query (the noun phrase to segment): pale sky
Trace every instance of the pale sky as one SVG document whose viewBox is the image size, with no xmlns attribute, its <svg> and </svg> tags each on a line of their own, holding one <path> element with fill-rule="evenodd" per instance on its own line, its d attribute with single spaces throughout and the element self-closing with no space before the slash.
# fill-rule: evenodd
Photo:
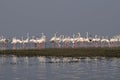
<svg viewBox="0 0 120 80">
<path fill-rule="evenodd" d="M 19 36 L 23 35 L 25 36 L 28 31 L 32 37 L 32 35 L 39 35 L 43 32 L 44 33 L 48 36 L 50 37 L 52 36 L 54 32 L 58 32 L 60 34 L 72 35 L 72 33 L 76 33 L 79 32 L 83 35 L 85 35 L 86 32 L 89 32 L 91 34 L 96 34 L 112 36 L 116 34 L 120 34 L 120 0 L 0 0 L 0 35 L 4 35 L 8 37 L 11 36 Z"/>
</svg>

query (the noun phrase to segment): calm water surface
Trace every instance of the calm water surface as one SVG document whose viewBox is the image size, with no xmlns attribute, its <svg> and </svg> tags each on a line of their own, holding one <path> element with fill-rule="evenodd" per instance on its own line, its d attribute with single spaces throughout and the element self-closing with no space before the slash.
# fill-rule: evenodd
<svg viewBox="0 0 120 80">
<path fill-rule="evenodd" d="M 61 58 L 55 57 L 25 57 L 7 56 L 0 56 L 0 80 L 120 80 L 120 58 L 103 58 L 105 57 L 97 58 L 87 58 L 89 57 L 83 58 L 70 58 L 72 57 L 65 58 L 59 57 Z"/>
</svg>

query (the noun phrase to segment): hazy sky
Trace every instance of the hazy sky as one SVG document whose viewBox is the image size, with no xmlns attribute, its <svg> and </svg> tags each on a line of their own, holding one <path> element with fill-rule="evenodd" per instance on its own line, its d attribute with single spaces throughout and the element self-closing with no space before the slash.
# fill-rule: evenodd
<svg viewBox="0 0 120 80">
<path fill-rule="evenodd" d="M 120 34 L 120 0 L 0 0 L 0 35 L 11 36 L 17 36 L 26 35 L 27 31 L 28 33 L 29 31 L 30 35 L 39 35 L 43 32 L 44 33 L 48 36 L 52 36 L 54 32 L 58 32 L 60 34 L 67 34 L 72 35 L 72 33 L 76 33 L 79 32 L 83 35 L 85 35 L 86 32 L 89 32 L 91 34 L 110 35 Z"/>
</svg>

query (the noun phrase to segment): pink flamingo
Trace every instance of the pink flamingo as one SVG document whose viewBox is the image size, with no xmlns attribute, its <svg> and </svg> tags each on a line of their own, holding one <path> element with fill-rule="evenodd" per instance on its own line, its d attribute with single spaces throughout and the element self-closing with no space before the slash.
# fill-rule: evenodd
<svg viewBox="0 0 120 80">
<path fill-rule="evenodd" d="M 6 39 L 6 38 L 2 36 L 0 40 L 1 45 L 2 44 L 1 48 L 4 49 L 6 49 L 6 44 L 8 43 L 8 39 Z"/>
<path fill-rule="evenodd" d="M 45 37 L 44 33 L 42 33 L 42 37 L 39 39 L 40 38 L 37 39 L 38 47 L 39 49 L 44 48 L 45 48 L 46 39 L 46 35 Z"/>
<path fill-rule="evenodd" d="M 53 37 L 50 39 L 50 43 L 52 43 L 52 47 L 55 48 L 56 47 L 56 43 L 58 48 L 59 47 L 58 42 L 60 39 L 59 37 L 58 39 L 56 34 L 58 33 L 55 33 Z"/>
</svg>

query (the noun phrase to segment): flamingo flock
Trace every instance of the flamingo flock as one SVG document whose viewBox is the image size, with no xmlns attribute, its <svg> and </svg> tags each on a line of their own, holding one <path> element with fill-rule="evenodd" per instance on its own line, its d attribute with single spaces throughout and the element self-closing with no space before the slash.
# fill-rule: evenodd
<svg viewBox="0 0 120 80">
<path fill-rule="evenodd" d="M 87 47 L 120 47 L 120 35 L 112 36 L 114 37 L 109 38 L 106 36 L 105 38 L 104 36 L 100 37 L 101 36 L 96 35 L 93 37 L 89 36 L 88 32 L 87 32 L 85 37 L 82 37 L 80 33 L 73 34 L 72 36 L 62 35 L 57 35 L 57 33 L 55 33 L 53 37 L 50 39 L 50 43 L 51 43 L 53 48 L 72 48 Z"/>
<path fill-rule="evenodd" d="M 72 48 L 87 47 L 120 47 L 120 35 L 116 35 L 112 37 L 102 36 L 94 35 L 94 37 L 90 36 L 89 36 L 88 32 L 87 32 L 85 37 L 82 37 L 80 33 L 76 33 L 70 36 L 68 35 L 58 35 L 58 33 L 54 33 L 53 37 L 50 38 L 48 42 L 46 39 L 46 35 L 43 33 L 41 33 L 41 37 L 36 37 L 34 36 L 30 37 L 28 32 L 25 38 L 24 37 L 20 37 L 22 38 L 20 39 L 16 37 L 11 38 L 13 39 L 8 39 L 3 36 L 0 37 L 0 49 L 3 50 L 7 49 L 8 45 L 10 44 L 12 47 L 12 49 L 37 49 L 52 48 Z M 46 48 L 46 43 L 49 46 L 47 47 Z"/>
<path fill-rule="evenodd" d="M 27 49 L 31 48 L 29 49 L 33 48 L 31 49 L 37 48 L 38 49 L 45 48 L 46 38 L 46 37 L 43 32 L 41 38 L 35 37 L 33 36 L 30 40 L 29 35 L 30 34 L 27 34 L 27 38 L 25 39 L 23 39 L 23 36 L 21 39 L 17 39 L 15 36 L 11 41 L 11 44 L 13 44 L 13 49 Z"/>
</svg>

